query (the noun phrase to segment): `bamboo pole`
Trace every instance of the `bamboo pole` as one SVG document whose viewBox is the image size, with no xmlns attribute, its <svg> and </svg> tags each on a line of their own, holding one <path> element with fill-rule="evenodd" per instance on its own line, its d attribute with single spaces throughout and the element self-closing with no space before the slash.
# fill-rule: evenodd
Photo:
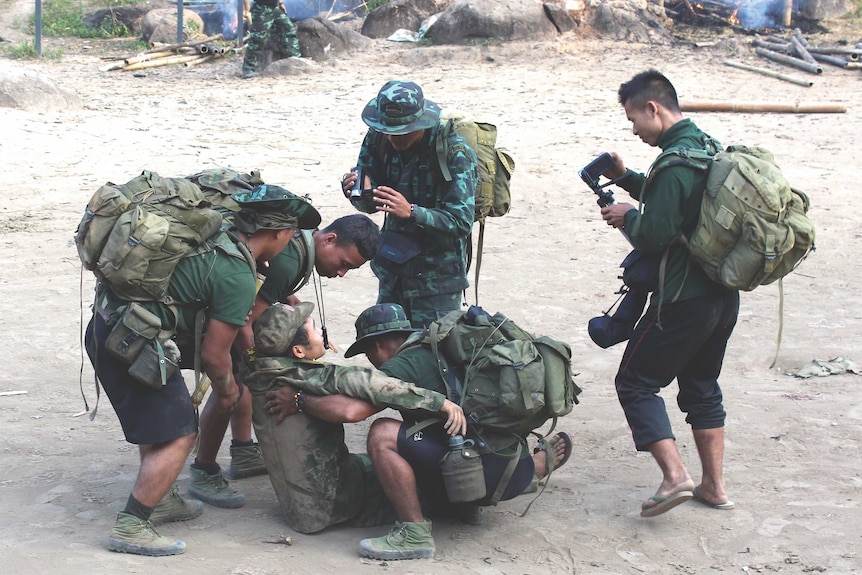
<svg viewBox="0 0 862 575">
<path fill-rule="evenodd" d="M 797 37 L 793 36 L 791 39 L 791 43 L 793 46 L 795 51 L 801 58 L 803 60 L 811 64 L 817 64 L 816 61 L 803 44 Z"/>
<path fill-rule="evenodd" d="M 183 64 L 186 67 L 192 67 L 202 63 L 204 63 L 214 58 L 213 54 L 207 54 L 205 55 L 199 55 L 196 59 L 188 61 Z"/>
<path fill-rule="evenodd" d="M 817 61 L 830 64 L 842 68 L 847 68 L 849 63 L 846 59 L 835 56 L 827 55 L 828 54 L 811 53 L 812 57 Z"/>
<path fill-rule="evenodd" d="M 843 106 L 828 104 L 804 104 L 750 103 L 716 102 L 680 102 L 680 110 L 684 112 L 727 112 L 750 113 L 845 113 L 847 109 Z"/>
<path fill-rule="evenodd" d="M 169 51 L 159 51 L 161 52 L 156 52 L 140 54 L 136 56 L 127 58 L 123 60 L 125 65 L 129 65 L 134 64 L 140 62 L 149 61 L 172 56 L 176 55 L 176 53 Z"/>
<path fill-rule="evenodd" d="M 788 43 L 781 43 L 769 41 L 759 38 L 755 38 L 753 42 L 754 46 L 778 52 L 792 54 L 794 53 L 794 48 L 792 44 Z"/>
<path fill-rule="evenodd" d="M 778 62 L 796 67 L 805 71 L 816 74 L 822 74 L 822 67 L 816 64 L 812 64 L 796 58 L 761 48 L 756 48 L 755 52 L 759 55 Z"/>
<path fill-rule="evenodd" d="M 783 74 L 766 69 L 752 66 L 728 60 L 723 64 L 733 67 L 758 73 L 767 76 L 772 77 L 806 87 L 811 87 L 814 81 L 806 80 Z"/>
<path fill-rule="evenodd" d="M 862 57 L 862 49 L 854 48 L 832 47 L 809 47 L 808 50 L 811 54 L 817 53 L 829 55 L 843 55 L 854 61 L 858 60 L 861 55 Z"/>
<path fill-rule="evenodd" d="M 793 0 L 784 0 L 783 25 L 788 28 L 791 25 L 792 17 Z"/>
<path fill-rule="evenodd" d="M 175 50 L 182 47 L 192 47 L 218 40 L 223 39 L 223 34 L 219 33 L 210 37 L 199 40 L 161 46 L 157 48 L 154 47 L 144 53 L 150 52 L 168 50 Z"/>
<path fill-rule="evenodd" d="M 180 64 L 199 58 L 200 56 L 196 54 L 190 55 L 178 55 L 165 58 L 160 58 L 156 60 L 140 62 L 126 66 L 122 69 L 125 71 L 129 71 L 164 66 L 172 64 Z"/>
</svg>

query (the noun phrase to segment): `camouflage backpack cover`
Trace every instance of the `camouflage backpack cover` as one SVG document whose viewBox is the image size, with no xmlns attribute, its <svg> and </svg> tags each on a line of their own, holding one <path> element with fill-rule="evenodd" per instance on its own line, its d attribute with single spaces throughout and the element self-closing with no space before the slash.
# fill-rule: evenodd
<svg viewBox="0 0 862 575">
<path fill-rule="evenodd" d="M 545 336 L 535 337 L 500 312 L 492 316 L 476 305 L 465 311 L 456 310 L 429 325 L 424 331 L 412 336 L 405 345 L 429 345 L 437 359 L 449 399 L 462 407 L 469 424 L 479 432 L 487 431 L 525 436 L 550 420 L 568 414 L 576 403 L 580 388 L 574 383 L 571 364 L 571 348 L 565 343 Z"/>
<path fill-rule="evenodd" d="M 129 301 L 160 301 L 168 303 L 167 289 L 172 274 L 179 260 L 214 236 L 222 225 L 222 216 L 211 208 L 198 186 L 185 178 L 163 178 L 154 172 L 145 171 L 127 183 L 118 185 L 109 182 L 98 189 L 88 204 L 75 236 L 75 241 L 79 256 L 85 268 L 90 270 L 120 298 Z"/>
</svg>

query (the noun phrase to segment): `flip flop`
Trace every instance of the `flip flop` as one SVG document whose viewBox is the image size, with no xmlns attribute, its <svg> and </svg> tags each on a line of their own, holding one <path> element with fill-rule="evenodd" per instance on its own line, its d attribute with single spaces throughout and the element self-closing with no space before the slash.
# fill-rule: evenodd
<svg viewBox="0 0 862 575">
<path fill-rule="evenodd" d="M 714 504 L 705 499 L 698 490 L 696 486 L 693 491 L 693 500 L 699 503 L 718 510 L 731 510 L 735 508 L 735 503 L 729 500 L 719 504 Z"/>
<path fill-rule="evenodd" d="M 654 517 L 662 514 L 687 501 L 691 500 L 694 496 L 693 492 L 688 490 L 684 490 L 675 493 L 668 497 L 663 497 L 656 495 L 651 496 L 648 500 L 657 502 L 656 504 L 642 509 L 640 515 L 643 517 Z"/>
<path fill-rule="evenodd" d="M 533 453 L 537 453 L 540 451 L 546 451 L 547 455 L 551 455 L 554 449 L 548 449 L 552 442 L 563 441 L 565 446 L 564 456 L 558 464 L 554 464 L 553 459 L 547 458 L 548 474 L 564 465 L 569 459 L 572 453 L 573 447 L 573 443 L 571 437 L 565 432 L 562 431 L 555 434 L 552 438 L 547 441 L 543 438 L 538 445 L 534 448 Z"/>
</svg>

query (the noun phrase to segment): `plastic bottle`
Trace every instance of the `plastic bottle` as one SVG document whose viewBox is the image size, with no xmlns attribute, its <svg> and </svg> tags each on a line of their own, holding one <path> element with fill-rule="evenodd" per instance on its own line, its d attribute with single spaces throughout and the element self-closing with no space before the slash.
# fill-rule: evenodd
<svg viewBox="0 0 862 575">
<path fill-rule="evenodd" d="M 476 451 L 472 449 L 473 441 L 464 439 L 462 435 L 456 435 L 449 438 L 449 451 L 440 462 L 444 484 L 449 501 L 455 503 L 476 501 L 486 496 L 486 489 L 481 457 Z"/>
</svg>

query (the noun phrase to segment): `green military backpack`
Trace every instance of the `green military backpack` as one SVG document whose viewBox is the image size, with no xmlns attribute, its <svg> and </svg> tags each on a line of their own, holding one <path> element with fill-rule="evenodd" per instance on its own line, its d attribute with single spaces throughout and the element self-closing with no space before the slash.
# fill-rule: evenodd
<svg viewBox="0 0 862 575">
<path fill-rule="evenodd" d="M 686 233 L 683 240 L 692 256 L 712 280 L 733 289 L 748 291 L 776 281 L 793 271 L 814 248 L 815 229 L 807 214 L 810 204 L 806 194 L 791 187 L 775 162 L 772 154 L 763 148 L 735 145 L 721 152 L 716 149 L 696 150 L 671 150 L 659 157 L 651 171 L 650 177 L 666 166 L 683 164 L 701 170 L 708 170 L 707 181 L 696 226 L 691 234 Z"/>
<path fill-rule="evenodd" d="M 198 186 L 206 198 L 215 206 L 219 206 L 231 212 L 240 212 L 240 205 L 230 197 L 236 193 L 250 191 L 254 188 L 265 183 L 261 178 L 259 170 L 254 170 L 247 174 L 228 168 L 214 168 L 204 170 L 186 178 Z"/>
<path fill-rule="evenodd" d="M 521 328 L 513 321 L 500 312 L 492 316 L 476 305 L 465 311 L 456 310 L 429 325 L 421 334 L 413 337 L 408 344 L 429 344 L 438 361 L 449 399 L 462 407 L 469 424 L 477 430 L 525 436 L 552 419 L 568 414 L 576 403 L 580 388 L 574 383 L 571 364 L 572 351 L 568 344 L 545 336 L 536 337 Z"/>
<path fill-rule="evenodd" d="M 117 185 L 110 182 L 100 187 L 92 197 L 78 226 L 75 238 L 79 256 L 85 268 L 90 270 L 120 298 L 129 301 L 160 301 L 168 303 L 167 288 L 178 261 L 219 232 L 223 217 L 211 208 L 198 186 L 185 178 L 163 178 L 154 172 L 145 171 L 125 184 Z"/>
</svg>

